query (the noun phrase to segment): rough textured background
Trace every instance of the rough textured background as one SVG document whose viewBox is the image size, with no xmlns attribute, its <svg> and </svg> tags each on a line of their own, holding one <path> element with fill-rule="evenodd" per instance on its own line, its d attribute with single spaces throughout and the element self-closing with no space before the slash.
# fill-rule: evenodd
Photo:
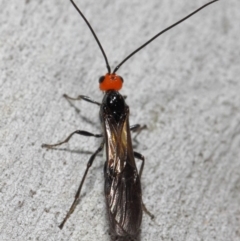
<svg viewBox="0 0 240 241">
<path fill-rule="evenodd" d="M 128 96 L 127 101 L 131 109 L 130 124 L 140 123 L 148 125 L 148 130 L 142 132 L 138 139 L 140 143 L 136 148 L 147 158 L 142 180 L 143 198 L 149 210 L 156 215 L 155 221 L 151 221 L 147 215 L 143 217 L 141 241 L 176 240 L 181 241 L 240 240 L 240 89 L 240 27 L 239 0 L 222 1 L 222 0 L 199 13 L 184 23 L 167 33 L 125 64 L 119 72 L 125 79 L 125 84 L 121 93 Z M 42 241 L 77 240 L 85 241 L 94 240 L 109 240 L 103 191 L 103 160 L 100 155 L 96 160 L 83 187 L 80 203 L 62 231 L 58 227 L 72 202 L 89 157 L 99 144 L 97 139 L 75 136 L 70 143 L 61 147 L 57 150 L 49 151 L 41 148 L 42 143 L 53 143 L 62 139 L 76 129 L 83 129 L 97 133 L 101 131 L 98 116 L 98 107 L 84 102 L 73 103 L 81 112 L 77 112 L 62 96 L 63 92 L 73 96 L 84 94 L 101 101 L 102 94 L 98 89 L 98 77 L 106 72 L 105 65 L 102 56 L 87 27 L 69 2 L 65 0 L 39 1 L 27 0 L 23 1 L 1 0 L 0 5 L 0 197 L 0 240 L 38 240 Z M 91 22 L 99 37 L 113 67 L 125 56 L 156 33 L 207 2 L 203 0 L 154 0 L 112 1 L 76 0 L 78 4 Z"/>
</svg>

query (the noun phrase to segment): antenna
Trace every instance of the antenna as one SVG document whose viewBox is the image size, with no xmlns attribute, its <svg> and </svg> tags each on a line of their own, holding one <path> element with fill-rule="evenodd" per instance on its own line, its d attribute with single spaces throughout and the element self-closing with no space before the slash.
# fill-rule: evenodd
<svg viewBox="0 0 240 241">
<path fill-rule="evenodd" d="M 211 4 L 220 0 L 214 0 L 204 5 L 193 12 L 177 22 L 168 27 L 157 34 L 149 40 L 134 51 L 130 54 L 121 62 L 116 67 L 113 72 L 114 73 L 116 73 L 121 66 L 130 58 L 139 51 L 155 39 L 172 28 L 184 21 L 201 10 Z"/>
<path fill-rule="evenodd" d="M 105 60 L 107 69 L 109 74 L 111 73 L 111 69 L 106 55 L 102 46 L 98 38 L 90 24 L 83 14 L 80 10 L 76 5 L 73 0 L 70 0 L 73 5 L 78 12 L 84 20 L 88 26 L 92 33 L 98 45 L 99 46 Z"/>
</svg>

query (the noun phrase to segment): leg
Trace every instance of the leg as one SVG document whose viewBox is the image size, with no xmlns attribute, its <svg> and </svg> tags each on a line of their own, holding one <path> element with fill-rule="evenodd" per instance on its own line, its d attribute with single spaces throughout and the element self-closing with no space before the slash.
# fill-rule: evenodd
<svg viewBox="0 0 240 241">
<path fill-rule="evenodd" d="M 147 126 L 145 125 L 141 126 L 140 124 L 136 124 L 131 126 L 130 125 L 130 130 L 134 132 L 140 132 L 142 130 L 147 128 Z"/>
<path fill-rule="evenodd" d="M 69 96 L 65 94 L 62 96 L 69 100 L 84 100 L 88 102 L 96 104 L 100 106 L 102 104 L 98 102 L 93 100 L 89 97 L 88 96 L 80 95 L 76 98 L 69 97 Z"/>
<path fill-rule="evenodd" d="M 154 219 L 154 215 L 150 212 L 148 210 L 143 202 L 142 203 L 142 210 L 152 219 Z"/>
<path fill-rule="evenodd" d="M 88 162 L 87 165 L 85 172 L 78 189 L 73 202 L 67 214 L 62 222 L 59 226 L 60 229 L 62 229 L 65 223 L 70 216 L 74 211 L 77 204 L 78 203 L 81 190 L 86 177 L 89 169 L 91 166 L 97 154 L 103 149 L 104 143 L 105 142 L 102 142 L 99 148 L 93 153 Z"/>
<path fill-rule="evenodd" d="M 145 162 L 145 160 L 144 156 L 139 153 L 135 152 L 134 153 L 134 157 L 136 157 L 136 158 L 141 160 L 142 162 L 139 173 L 140 179 L 142 174 L 142 173 Z M 154 217 L 154 215 L 149 212 L 143 202 L 142 204 L 142 208 L 145 213 L 150 216 L 151 219 L 155 218 Z"/>
<path fill-rule="evenodd" d="M 134 132 L 138 133 L 134 136 L 133 140 L 135 140 L 135 142 L 137 137 L 143 129 L 147 129 L 147 126 L 145 125 L 141 126 L 140 124 L 136 124 L 131 126 L 130 125 L 130 129 L 133 133 Z"/>
<path fill-rule="evenodd" d="M 67 143 L 75 133 L 76 134 L 87 136 L 93 136 L 99 138 L 97 137 L 102 137 L 102 134 L 93 134 L 89 132 L 80 130 L 76 130 L 78 131 L 75 131 L 68 136 L 64 141 L 54 144 L 42 144 L 42 147 L 45 148 L 50 148 L 61 145 L 64 143 Z"/>
<path fill-rule="evenodd" d="M 144 156 L 139 153 L 134 151 L 134 157 L 141 160 L 142 162 L 139 173 L 140 179 L 141 179 L 142 172 L 144 167 L 145 161 L 145 160 Z"/>
</svg>

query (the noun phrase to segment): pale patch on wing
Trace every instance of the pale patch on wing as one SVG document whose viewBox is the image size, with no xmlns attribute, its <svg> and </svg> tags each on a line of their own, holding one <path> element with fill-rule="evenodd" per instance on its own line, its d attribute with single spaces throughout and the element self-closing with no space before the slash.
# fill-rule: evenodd
<svg viewBox="0 0 240 241">
<path fill-rule="evenodd" d="M 106 133 L 107 137 L 106 143 L 107 153 L 107 159 L 109 164 L 109 168 L 111 168 L 114 173 L 121 173 L 125 165 L 125 161 L 127 157 L 127 151 L 128 153 L 127 146 L 128 141 L 127 138 L 128 138 L 127 133 L 127 118 L 118 125 L 114 125 L 110 122 L 113 122 L 107 118 L 105 120 Z"/>
</svg>

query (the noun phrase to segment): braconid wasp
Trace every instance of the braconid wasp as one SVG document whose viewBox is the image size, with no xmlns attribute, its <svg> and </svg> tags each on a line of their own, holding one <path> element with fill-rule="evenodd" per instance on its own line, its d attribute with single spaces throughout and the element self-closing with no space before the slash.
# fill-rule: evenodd
<svg viewBox="0 0 240 241">
<path fill-rule="evenodd" d="M 142 194 L 140 181 L 144 165 L 145 159 L 140 153 L 133 151 L 131 135 L 131 131 L 139 132 L 146 127 L 138 124 L 131 126 L 129 124 L 129 108 L 125 101 L 125 97 L 119 93 L 123 83 L 123 78 L 116 73 L 125 62 L 135 54 L 159 36 L 187 19 L 204 8 L 218 0 L 212 1 L 204 5 L 182 19 L 158 33 L 130 54 L 117 65 L 112 72 L 107 57 L 101 44 L 90 24 L 81 11 L 72 0 L 70 0 L 75 8 L 84 20 L 92 33 L 102 53 L 106 63 L 107 73 L 99 79 L 100 90 L 103 91 L 104 95 L 102 102 L 97 102 L 86 96 L 80 95 L 76 98 L 72 98 L 65 94 L 64 97 L 69 100 L 84 100 L 100 107 L 100 119 L 102 127 L 102 134 L 95 134 L 82 130 L 77 130 L 72 133 L 63 141 L 56 144 L 43 144 L 42 147 L 51 148 L 67 143 L 73 135 L 77 134 L 85 136 L 91 136 L 102 139 L 101 145 L 97 149 L 91 156 L 89 160 L 85 171 L 71 207 L 59 227 L 61 230 L 67 220 L 73 212 L 78 202 L 83 184 L 89 170 L 97 154 L 102 151 L 105 145 L 106 161 L 104 166 L 105 188 L 105 194 L 108 216 L 112 232 L 115 237 L 127 237 L 134 240 L 139 234 L 142 218 L 142 211 L 144 211 L 152 218 L 154 217 L 147 210 L 142 200 Z M 139 172 L 134 159 L 136 158 L 142 161 Z"/>
</svg>

